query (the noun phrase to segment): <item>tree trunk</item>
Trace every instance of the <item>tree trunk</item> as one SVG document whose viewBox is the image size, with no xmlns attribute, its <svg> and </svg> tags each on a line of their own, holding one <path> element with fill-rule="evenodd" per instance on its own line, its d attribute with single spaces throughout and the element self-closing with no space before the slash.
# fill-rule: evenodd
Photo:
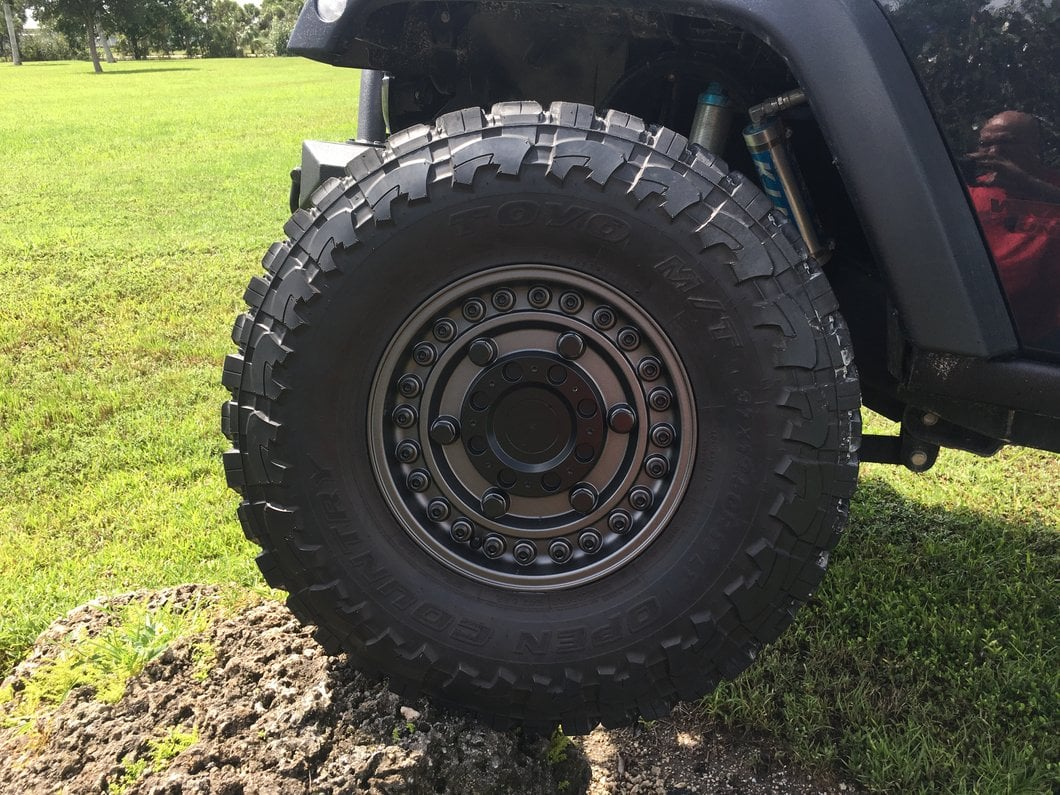
<svg viewBox="0 0 1060 795">
<path fill-rule="evenodd" d="M 107 63 L 112 64 L 116 62 L 109 45 L 108 36 L 104 31 L 100 38 L 105 54 L 105 59 Z"/>
<path fill-rule="evenodd" d="M 102 73 L 103 70 L 99 60 L 99 56 L 96 43 L 95 19 L 90 17 L 87 22 L 86 26 L 87 30 L 87 41 L 95 73 Z"/>
<path fill-rule="evenodd" d="M 13 65 L 17 66 L 21 65 L 21 60 L 14 22 L 12 8 L 8 0 L 4 0 L 3 3 L 8 33 L 9 40 L 11 44 L 12 58 Z"/>
</svg>

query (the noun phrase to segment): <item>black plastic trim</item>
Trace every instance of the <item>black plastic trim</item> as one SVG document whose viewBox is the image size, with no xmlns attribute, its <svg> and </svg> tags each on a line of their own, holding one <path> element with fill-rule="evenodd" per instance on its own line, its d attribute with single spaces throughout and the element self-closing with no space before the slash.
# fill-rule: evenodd
<svg viewBox="0 0 1060 795">
<path fill-rule="evenodd" d="M 785 3 L 766 0 L 571 0 L 569 4 L 719 18 L 756 34 L 783 56 L 807 94 L 875 253 L 886 275 L 907 336 L 919 348 L 983 358 L 1014 354 L 1019 349 L 1015 332 L 983 240 L 948 152 L 913 71 L 884 14 L 873 0 L 808 0 Z M 310 3 L 305 7 L 290 39 L 290 51 L 318 60 L 349 65 L 346 53 L 374 11 L 406 0 L 352 0 L 340 21 L 329 26 L 319 19 Z"/>
</svg>

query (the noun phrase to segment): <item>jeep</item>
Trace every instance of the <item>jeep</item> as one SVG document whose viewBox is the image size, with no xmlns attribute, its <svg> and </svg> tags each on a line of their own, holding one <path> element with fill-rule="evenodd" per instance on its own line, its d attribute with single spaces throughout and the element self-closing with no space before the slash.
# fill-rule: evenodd
<svg viewBox="0 0 1060 795">
<path fill-rule="evenodd" d="M 247 289 L 222 378 L 233 396 L 222 409 L 227 481 L 241 496 L 239 515 L 265 576 L 330 654 L 343 652 L 405 696 L 423 694 L 501 726 L 578 731 L 659 716 L 744 670 L 816 590 L 846 523 L 861 460 L 929 470 L 942 446 L 990 456 L 1006 443 L 1060 451 L 1060 179 L 1049 137 L 1060 90 L 1054 71 L 1058 16 L 1050 3 L 701 0 L 308 0 L 289 41 L 292 53 L 361 72 L 357 138 L 344 142 L 306 141 L 291 185 L 292 216 Z M 901 424 L 895 436 L 861 434 L 862 404 Z M 986 30 L 1011 50 L 964 59 L 962 47 Z"/>
</svg>

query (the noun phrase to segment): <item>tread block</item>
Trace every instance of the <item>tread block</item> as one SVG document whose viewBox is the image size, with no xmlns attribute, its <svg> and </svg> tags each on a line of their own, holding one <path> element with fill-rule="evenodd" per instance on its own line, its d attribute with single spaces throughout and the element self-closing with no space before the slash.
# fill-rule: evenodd
<svg viewBox="0 0 1060 795">
<path fill-rule="evenodd" d="M 223 453 L 222 458 L 227 483 L 230 488 L 241 491 L 245 483 L 243 473 L 242 455 L 238 449 L 233 448 Z"/>
<path fill-rule="evenodd" d="M 595 109 L 591 106 L 586 104 L 558 101 L 551 104 L 549 110 L 555 124 L 566 127 L 570 127 L 589 130 L 596 117 Z"/>
<path fill-rule="evenodd" d="M 229 354 L 225 356 L 221 380 L 222 384 L 230 390 L 234 391 L 240 389 L 244 367 L 244 357 L 240 354 Z"/>
<path fill-rule="evenodd" d="M 436 120 L 436 127 L 440 133 L 452 136 L 460 133 L 484 129 L 487 125 L 485 113 L 481 108 L 471 108 L 445 114 Z"/>
<path fill-rule="evenodd" d="M 562 181 L 566 179 L 571 169 L 575 167 L 581 167 L 590 170 L 589 179 L 598 185 L 603 186 L 619 168 L 627 162 L 627 156 L 622 152 L 601 142 L 585 140 L 562 141 L 553 148 L 548 173 L 557 177 Z"/>
<path fill-rule="evenodd" d="M 640 201 L 652 194 L 657 194 L 663 197 L 662 207 L 672 219 L 689 207 L 699 202 L 703 197 L 693 182 L 669 168 L 661 167 L 650 167 L 641 171 L 636 182 L 629 191 Z"/>
<path fill-rule="evenodd" d="M 271 281 L 260 276 L 254 276 L 251 279 L 243 295 L 244 302 L 254 309 L 260 309 L 264 298 L 268 291 Z"/>
<path fill-rule="evenodd" d="M 377 222 L 391 221 L 391 204 L 399 195 L 406 195 L 410 201 L 427 198 L 427 185 L 431 164 L 425 161 L 406 165 L 401 169 L 390 173 L 375 181 L 365 192 L 366 201 L 373 210 Z"/>
<path fill-rule="evenodd" d="M 498 173 L 514 176 L 518 175 L 525 157 L 532 147 L 531 142 L 524 137 L 505 136 L 498 138 L 481 139 L 455 149 L 452 154 L 453 181 L 457 184 L 471 185 L 478 169 L 490 165 L 496 165 Z"/>
</svg>

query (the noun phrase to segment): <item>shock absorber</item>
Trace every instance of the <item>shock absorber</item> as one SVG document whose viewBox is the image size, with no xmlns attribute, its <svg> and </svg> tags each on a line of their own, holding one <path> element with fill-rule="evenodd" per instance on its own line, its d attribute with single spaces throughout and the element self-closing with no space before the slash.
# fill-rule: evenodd
<svg viewBox="0 0 1060 795">
<path fill-rule="evenodd" d="M 722 155 L 731 125 L 732 118 L 734 114 L 731 102 L 721 84 L 717 82 L 711 82 L 699 98 L 691 129 L 690 140 L 716 155 Z"/>
<path fill-rule="evenodd" d="M 800 89 L 765 101 L 749 110 L 751 122 L 743 131 L 744 138 L 755 164 L 763 189 L 777 208 L 795 223 L 811 255 L 821 263 L 825 263 L 831 256 L 831 249 L 822 243 L 803 184 L 787 144 L 787 131 L 779 114 L 786 109 L 806 102 L 806 96 Z"/>
</svg>

